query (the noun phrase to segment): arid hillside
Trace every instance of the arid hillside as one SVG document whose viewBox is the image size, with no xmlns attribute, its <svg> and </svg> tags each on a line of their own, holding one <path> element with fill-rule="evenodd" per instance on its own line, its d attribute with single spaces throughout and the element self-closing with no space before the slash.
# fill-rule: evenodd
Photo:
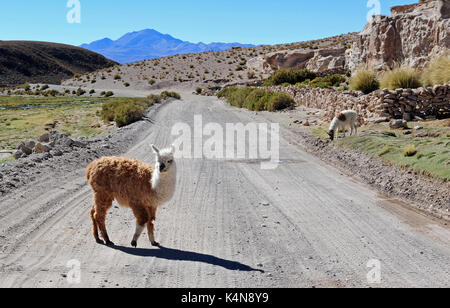
<svg viewBox="0 0 450 308">
<path fill-rule="evenodd" d="M 349 48 L 356 34 L 350 34 L 312 41 L 269 46 L 262 46 L 246 48 L 234 48 L 227 51 L 195 53 L 143 61 L 101 70 L 73 78 L 64 82 L 63 85 L 68 86 L 109 89 L 128 89 L 151 90 L 168 87 L 198 88 L 205 88 L 240 83 L 254 83 L 268 77 L 273 71 L 271 67 L 266 65 L 266 56 L 270 53 L 302 49 L 306 52 L 314 52 L 323 49 L 336 49 Z"/>
<path fill-rule="evenodd" d="M 0 86 L 15 86 L 26 82 L 35 83 L 45 83 L 58 84 L 64 79 L 73 77 L 77 73 L 86 73 L 113 66 L 117 64 L 101 55 L 78 47 L 61 44 L 42 42 L 14 41 L 0 41 Z"/>
</svg>

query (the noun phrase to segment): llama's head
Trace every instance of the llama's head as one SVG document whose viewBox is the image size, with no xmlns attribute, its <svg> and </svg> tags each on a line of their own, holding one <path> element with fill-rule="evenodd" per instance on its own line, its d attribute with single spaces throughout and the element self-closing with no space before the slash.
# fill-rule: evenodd
<svg viewBox="0 0 450 308">
<path fill-rule="evenodd" d="M 335 131 L 334 130 L 330 130 L 328 133 L 329 137 L 330 137 L 331 141 L 334 141 L 335 135 Z"/>
<path fill-rule="evenodd" d="M 152 144 L 152 148 L 156 157 L 156 162 L 155 167 L 162 173 L 164 173 L 168 171 L 173 167 L 175 163 L 174 156 L 175 151 L 175 147 L 173 145 L 171 148 L 160 150 L 153 145 Z"/>
</svg>

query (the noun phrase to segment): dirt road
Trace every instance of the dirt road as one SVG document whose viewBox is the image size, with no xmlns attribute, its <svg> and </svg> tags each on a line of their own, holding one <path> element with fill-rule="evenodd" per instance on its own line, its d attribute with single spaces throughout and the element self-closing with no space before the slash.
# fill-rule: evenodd
<svg viewBox="0 0 450 308">
<path fill-rule="evenodd" d="M 0 287 L 279 287 L 450 287 L 450 228 L 443 223 L 409 210 L 400 203 L 384 199 L 364 185 L 346 176 L 290 143 L 289 134 L 281 129 L 280 166 L 275 170 L 262 170 L 259 164 L 249 161 L 192 160 L 184 159 L 178 161 L 178 187 L 174 199 L 159 211 L 156 227 L 157 240 L 162 244 L 162 248 L 151 248 L 146 235 L 141 238 L 138 249 L 129 248 L 135 224 L 131 211 L 115 206 L 108 217 L 107 225 L 111 238 L 117 246 L 112 248 L 96 244 L 92 236 L 89 215 L 92 197 L 84 175 L 84 166 L 63 175 L 47 176 L 0 199 Z M 178 122 L 192 123 L 195 114 L 202 114 L 204 123 L 246 123 L 255 119 L 264 123 L 268 118 L 230 107 L 214 98 L 186 96 L 183 102 L 173 102 L 162 107 L 152 116 L 153 126 L 138 143 L 123 155 L 153 163 L 150 144 L 169 145 L 172 141 L 171 126 Z M 71 260 L 79 260 L 81 267 L 81 284 L 68 285 L 69 269 L 66 264 Z M 368 284 L 367 275 L 371 269 L 366 266 L 372 259 L 380 261 L 381 284 Z"/>
</svg>

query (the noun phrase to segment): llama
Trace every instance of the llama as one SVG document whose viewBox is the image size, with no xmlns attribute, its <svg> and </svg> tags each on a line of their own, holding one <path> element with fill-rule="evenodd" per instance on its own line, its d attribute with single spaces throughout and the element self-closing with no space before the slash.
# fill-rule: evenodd
<svg viewBox="0 0 450 308">
<path fill-rule="evenodd" d="M 151 246 L 158 246 L 154 234 L 154 223 L 158 207 L 171 200 L 175 192 L 176 180 L 176 166 L 174 156 L 175 148 L 160 150 L 151 145 L 157 160 L 154 167 L 138 161 L 120 157 L 105 157 L 91 163 L 87 168 L 87 179 L 92 188 L 94 195 L 94 205 L 90 214 L 93 225 L 93 233 L 96 243 L 114 246 L 107 233 L 105 222 L 107 213 L 115 199 L 122 207 L 131 208 L 137 220 L 135 233 L 131 245 L 136 248 L 138 240 L 144 229 L 146 224 Z M 98 230 L 102 234 L 103 241 L 99 237 Z"/>
<path fill-rule="evenodd" d="M 337 133 L 340 127 L 342 129 L 344 134 L 344 139 L 346 136 L 346 129 L 349 125 L 351 128 L 351 135 L 353 135 L 354 131 L 356 135 L 357 133 L 357 125 L 356 123 L 358 116 L 357 112 L 352 110 L 347 110 L 340 113 L 339 114 L 339 115 L 335 117 L 331 123 L 330 128 L 328 134 L 330 137 L 331 141 L 333 141 L 335 137 L 336 131 Z"/>
</svg>

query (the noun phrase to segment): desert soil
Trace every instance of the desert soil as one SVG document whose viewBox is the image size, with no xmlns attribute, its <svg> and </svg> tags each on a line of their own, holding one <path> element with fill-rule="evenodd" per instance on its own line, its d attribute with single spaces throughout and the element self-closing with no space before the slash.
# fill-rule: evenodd
<svg viewBox="0 0 450 308">
<path fill-rule="evenodd" d="M 193 96 L 186 92 L 182 94 L 184 99 L 155 107 L 150 111 L 148 120 L 133 124 L 105 140 L 97 140 L 73 153 L 39 162 L 25 161 L 13 171 L 3 166 L 3 178 L 19 180 L 0 195 L 0 287 L 308 287 L 450 287 L 450 228 L 445 222 L 412 210 L 406 204 L 382 196 L 375 190 L 307 152 L 312 150 L 297 139 L 302 136 L 281 125 L 280 166 L 275 170 L 263 170 L 253 161 L 196 160 L 182 159 L 178 161 L 177 193 L 171 201 L 159 210 L 155 233 L 163 247 L 152 249 L 144 233 L 137 249 L 129 248 L 135 223 L 132 211 L 115 206 L 108 217 L 107 226 L 116 247 L 107 247 L 96 244 L 91 234 L 90 209 L 92 205 L 92 195 L 84 174 L 86 165 L 97 156 L 119 154 L 153 163 L 150 144 L 170 145 L 172 125 L 179 122 L 192 123 L 195 115 L 202 114 L 204 123 L 217 122 L 223 126 L 227 123 L 270 122 L 274 119 L 264 113 L 257 114 L 231 107 L 213 97 Z M 67 262 L 76 259 L 81 263 L 81 285 L 69 285 Z M 368 262 L 375 259 L 381 262 L 381 284 L 367 284 Z M 23 179 L 20 172 L 31 175 Z"/>
</svg>

